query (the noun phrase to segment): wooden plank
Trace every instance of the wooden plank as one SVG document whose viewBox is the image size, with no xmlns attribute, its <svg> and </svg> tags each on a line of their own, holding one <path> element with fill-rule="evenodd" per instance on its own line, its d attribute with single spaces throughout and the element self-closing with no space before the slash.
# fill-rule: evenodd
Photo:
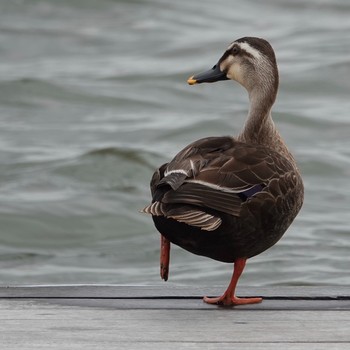
<svg viewBox="0 0 350 350">
<path fill-rule="evenodd" d="M 203 302 L 202 299 L 114 299 L 94 299 L 82 298 L 84 299 L 75 298 L 71 299 L 67 298 L 58 298 L 60 299 L 50 298 L 48 299 L 43 298 L 39 299 L 29 299 L 36 302 L 43 300 L 47 303 L 53 304 L 59 306 L 73 306 L 102 308 L 118 310 L 203 310 L 224 309 L 233 310 L 269 311 L 273 310 L 277 311 L 304 310 L 313 310 L 328 311 L 332 310 L 339 311 L 350 311 L 350 301 L 348 300 L 287 300 L 265 300 L 261 303 L 257 304 L 224 308 L 219 306 L 209 305 Z"/>
<path fill-rule="evenodd" d="M 349 288 L 344 287 L 295 288 L 242 288 L 240 292 L 252 295 L 259 289 L 268 297 L 263 303 L 232 308 L 225 308 L 204 304 L 201 299 L 203 292 L 221 292 L 223 287 L 215 288 L 158 287 L 96 286 L 50 286 L 40 287 L 22 287 L 0 288 L 0 344 L 2 349 L 74 349 L 144 349 L 161 350 L 184 349 L 253 349 L 257 350 L 270 349 L 309 349 L 341 349 L 350 349 L 350 307 Z"/>
<path fill-rule="evenodd" d="M 169 283 L 156 286 L 136 286 L 114 285 L 66 285 L 18 286 L 0 287 L 0 298 L 94 298 L 98 299 L 103 298 L 129 298 L 133 299 L 138 298 L 196 298 L 200 299 L 205 295 L 218 295 L 222 294 L 226 286 L 219 286 L 209 287 L 201 286 L 195 287 L 181 286 Z M 238 294 L 242 296 L 261 296 L 267 299 L 342 299 L 346 300 L 350 299 L 350 287 L 342 286 L 302 286 L 298 287 L 282 286 L 274 286 L 272 287 L 247 287 L 239 288 Z"/>
<path fill-rule="evenodd" d="M 175 348 L 179 349 L 190 348 L 229 348 L 235 345 L 241 348 L 251 348 L 269 349 L 273 343 L 284 349 L 302 348 L 307 349 L 320 349 L 320 345 L 326 345 L 332 349 L 344 349 L 350 345 L 350 316 L 349 312 L 329 311 L 322 313 L 315 311 L 299 311 L 277 312 L 273 311 L 253 312 L 241 309 L 231 310 L 215 308 L 211 310 L 182 309 L 174 310 L 116 310 L 85 307 L 57 306 L 40 301 L 39 303 L 26 300 L 0 300 L 0 332 L 2 336 L 1 343 L 5 349 L 94 349 L 162 349 Z"/>
</svg>

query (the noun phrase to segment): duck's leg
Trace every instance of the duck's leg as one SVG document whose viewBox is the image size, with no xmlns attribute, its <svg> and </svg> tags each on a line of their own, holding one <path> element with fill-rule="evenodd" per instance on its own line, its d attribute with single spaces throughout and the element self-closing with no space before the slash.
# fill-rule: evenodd
<svg viewBox="0 0 350 350">
<path fill-rule="evenodd" d="M 227 289 L 222 296 L 214 298 L 209 298 L 205 296 L 203 300 L 207 303 L 212 304 L 224 305 L 226 306 L 233 305 L 238 305 L 258 303 L 262 302 L 262 298 L 239 298 L 235 296 L 235 291 L 238 280 L 242 273 L 244 269 L 246 262 L 246 258 L 240 258 L 235 260 L 233 274 L 229 285 Z"/>
<path fill-rule="evenodd" d="M 170 241 L 166 239 L 162 234 L 161 236 L 161 240 L 160 259 L 160 275 L 163 280 L 166 281 L 168 280 L 169 269 L 170 253 Z"/>
</svg>

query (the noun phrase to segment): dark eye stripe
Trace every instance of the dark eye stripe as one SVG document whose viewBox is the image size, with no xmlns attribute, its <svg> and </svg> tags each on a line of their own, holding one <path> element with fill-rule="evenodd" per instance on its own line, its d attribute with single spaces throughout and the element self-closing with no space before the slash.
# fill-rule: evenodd
<svg viewBox="0 0 350 350">
<path fill-rule="evenodd" d="M 225 51 L 223 55 L 219 61 L 219 64 L 223 61 L 227 59 L 229 55 L 230 57 L 231 53 L 230 51 Z"/>
<path fill-rule="evenodd" d="M 223 55 L 219 61 L 219 64 L 223 61 L 225 60 L 231 55 L 235 56 L 239 54 L 239 55 L 251 58 L 254 58 L 254 56 L 245 50 L 241 48 L 236 45 L 235 44 L 232 48 L 226 51 L 225 51 Z M 236 52 L 232 52 L 236 50 L 236 49 L 238 49 L 238 51 Z"/>
</svg>

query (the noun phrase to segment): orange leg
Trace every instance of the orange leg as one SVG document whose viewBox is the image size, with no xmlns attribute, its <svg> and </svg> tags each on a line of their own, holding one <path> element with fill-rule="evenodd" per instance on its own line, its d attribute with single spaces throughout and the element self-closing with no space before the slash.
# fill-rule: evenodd
<svg viewBox="0 0 350 350">
<path fill-rule="evenodd" d="M 161 242 L 160 261 L 160 275 L 163 280 L 166 281 L 168 280 L 169 269 L 170 253 L 170 241 L 166 239 L 162 234 L 161 236 Z"/>
<path fill-rule="evenodd" d="M 240 258 L 235 260 L 233 274 L 229 285 L 227 289 L 222 296 L 214 298 L 203 297 L 204 302 L 211 304 L 215 304 L 229 306 L 248 304 L 259 303 L 262 301 L 262 298 L 239 298 L 235 296 L 235 291 L 239 277 L 240 277 L 244 269 L 246 262 L 246 258 Z"/>
</svg>

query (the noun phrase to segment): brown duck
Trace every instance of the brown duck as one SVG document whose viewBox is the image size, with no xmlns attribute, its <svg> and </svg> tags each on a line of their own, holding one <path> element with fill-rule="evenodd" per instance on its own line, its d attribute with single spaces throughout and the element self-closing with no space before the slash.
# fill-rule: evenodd
<svg viewBox="0 0 350 350">
<path fill-rule="evenodd" d="M 169 162 L 157 169 L 151 180 L 152 203 L 142 211 L 151 214 L 157 229 L 161 234 L 161 277 L 167 281 L 169 268 L 170 242 L 175 244 L 195 254 L 204 256 L 220 261 L 234 264 L 233 276 L 227 289 L 222 296 L 215 298 L 204 297 L 204 301 L 212 304 L 229 305 L 248 304 L 261 302 L 262 298 L 238 298 L 235 294 L 236 285 L 245 265 L 247 259 L 259 254 L 274 245 L 282 236 L 295 218 L 303 203 L 303 183 L 294 158 L 286 146 L 275 126 L 271 116 L 271 108 L 275 101 L 278 89 L 279 77 L 274 51 L 266 40 L 253 37 L 245 37 L 231 43 L 216 65 L 211 69 L 193 76 L 187 80 L 190 85 L 213 82 L 230 79 L 238 82 L 248 91 L 250 106 L 246 122 L 240 134 L 236 137 L 227 136 L 203 138 L 188 145 Z"/>
</svg>

